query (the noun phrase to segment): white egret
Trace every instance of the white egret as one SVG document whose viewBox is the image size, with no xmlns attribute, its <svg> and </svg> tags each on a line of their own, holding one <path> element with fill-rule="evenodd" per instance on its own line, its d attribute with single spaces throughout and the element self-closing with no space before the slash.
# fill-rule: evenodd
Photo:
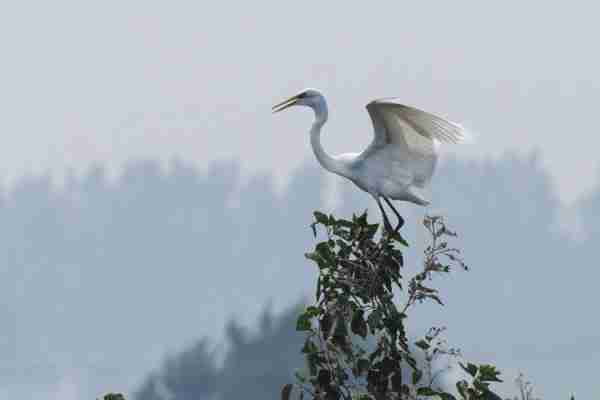
<svg viewBox="0 0 600 400">
<path fill-rule="evenodd" d="M 370 145 L 361 153 L 346 153 L 333 156 L 326 153 L 321 144 L 320 138 L 321 130 L 328 118 L 328 107 L 324 96 L 317 89 L 307 89 L 272 107 L 274 113 L 296 105 L 309 107 L 314 111 L 315 120 L 310 131 L 312 148 L 318 161 L 326 170 L 349 179 L 361 189 L 369 193 L 376 201 L 382 214 L 385 227 L 390 231 L 396 231 L 402 226 L 404 221 L 390 200 L 401 200 L 424 206 L 429 204 L 422 191 L 430 181 L 437 163 L 440 142 L 459 143 L 465 136 L 465 131 L 460 125 L 424 111 L 404 105 L 392 98 L 375 100 L 366 106 L 374 127 L 374 138 Z M 391 225 L 381 202 L 381 197 L 396 214 L 398 221 L 395 230 Z"/>
</svg>

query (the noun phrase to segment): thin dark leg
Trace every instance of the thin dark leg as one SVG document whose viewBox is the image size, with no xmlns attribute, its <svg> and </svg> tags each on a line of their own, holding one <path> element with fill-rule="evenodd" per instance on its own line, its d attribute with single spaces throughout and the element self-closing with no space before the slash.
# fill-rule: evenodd
<svg viewBox="0 0 600 400">
<path fill-rule="evenodd" d="M 393 232 L 393 230 L 392 226 L 382 205 L 381 202 L 378 197 L 375 197 L 377 203 L 382 214 L 385 229 L 389 232 Z"/>
<path fill-rule="evenodd" d="M 394 228 L 394 232 L 398 232 L 398 231 L 404 224 L 404 220 L 388 198 L 384 196 L 382 196 L 385 201 L 395 214 L 398 220 L 398 223 L 395 229 Z"/>
</svg>

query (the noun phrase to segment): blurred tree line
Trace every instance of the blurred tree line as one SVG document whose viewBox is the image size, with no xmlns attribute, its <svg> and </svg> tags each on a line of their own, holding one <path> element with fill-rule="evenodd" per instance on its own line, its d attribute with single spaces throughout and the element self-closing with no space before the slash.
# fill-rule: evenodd
<svg viewBox="0 0 600 400">
<path fill-rule="evenodd" d="M 204 171 L 182 162 L 173 162 L 165 169 L 155 160 L 128 164 L 120 177 L 112 181 L 102 167 L 94 168 L 80 176 L 68 176 L 64 186 L 55 186 L 48 176 L 26 177 L 3 189 L 0 198 L 0 256 L 4 278 L 0 284 L 0 317 L 7 328 L 0 343 L 3 385 L 51 384 L 66 368 L 91 382 L 85 393 L 91 397 L 106 388 L 130 388 L 174 346 L 192 342 L 218 330 L 231 315 L 226 310 L 240 310 L 238 326 L 251 325 L 266 301 L 277 298 L 279 310 L 312 290 L 313 281 L 301 252 L 312 244 L 305 217 L 322 206 L 326 184 L 319 170 L 311 167 L 299 168 L 283 191 L 278 190 L 269 174 L 243 177 L 238 162 L 215 163 Z M 579 370 L 576 382 L 592 382 L 598 357 L 584 350 L 595 346 L 598 326 L 587 324 L 583 329 L 581 315 L 594 315 L 595 307 L 588 299 L 600 272 L 593 268 L 595 244 L 600 237 L 600 185 L 576 203 L 584 236 L 574 241 L 558 230 L 559 203 L 556 192 L 538 157 L 506 155 L 495 161 L 446 161 L 435 179 L 433 201 L 462 233 L 461 244 L 475 270 L 461 279 L 447 282 L 449 293 L 469 289 L 472 297 L 454 298 L 442 315 L 430 310 L 434 318 L 465 322 L 465 310 L 483 306 L 482 324 L 453 323 L 452 334 L 461 340 L 461 349 L 482 359 L 493 358 L 502 370 L 511 365 L 532 374 L 549 372 L 557 362 L 565 370 Z M 342 182 L 336 214 L 347 215 L 371 205 L 366 196 Z M 402 208 L 407 220 L 407 235 L 414 244 L 422 241 L 412 224 L 421 219 L 409 208 Z M 419 249 L 409 249 L 406 256 L 408 266 L 418 258 Z M 236 296 L 230 295 L 232 270 L 237 274 Z M 489 337 L 494 346 L 490 351 L 477 339 Z M 561 388 L 559 380 L 552 380 L 550 390 Z M 534 315 L 536 328 L 525 329 Z M 294 282 L 293 288 L 276 282 Z M 105 288 L 118 295 L 105 296 Z"/>
</svg>

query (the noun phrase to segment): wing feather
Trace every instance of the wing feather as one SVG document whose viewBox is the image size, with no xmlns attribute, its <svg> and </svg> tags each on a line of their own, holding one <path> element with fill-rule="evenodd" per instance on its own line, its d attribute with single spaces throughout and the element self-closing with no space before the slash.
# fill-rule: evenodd
<svg viewBox="0 0 600 400">
<path fill-rule="evenodd" d="M 374 126 L 374 140 L 366 150 L 359 156 L 359 161 L 372 160 L 372 169 L 371 173 L 387 185 L 388 194 L 394 199 L 407 199 L 407 186 L 413 190 L 425 188 L 430 181 L 436 167 L 438 156 L 438 149 L 440 142 L 451 143 L 459 143 L 465 136 L 464 129 L 459 125 L 436 115 L 399 103 L 396 99 L 380 99 L 369 103 L 366 107 Z M 415 192 L 411 192 L 409 196 L 420 196 Z"/>
<path fill-rule="evenodd" d="M 395 99 L 380 99 L 370 103 L 366 106 L 375 127 L 375 145 L 379 146 L 387 144 L 398 144 L 409 148 L 414 151 L 419 151 L 411 143 L 418 142 L 422 151 L 429 152 L 433 150 L 436 140 L 447 143 L 458 143 L 465 138 L 464 128 L 460 125 L 433 114 L 400 103 Z M 421 138 L 414 138 L 415 133 Z"/>
</svg>

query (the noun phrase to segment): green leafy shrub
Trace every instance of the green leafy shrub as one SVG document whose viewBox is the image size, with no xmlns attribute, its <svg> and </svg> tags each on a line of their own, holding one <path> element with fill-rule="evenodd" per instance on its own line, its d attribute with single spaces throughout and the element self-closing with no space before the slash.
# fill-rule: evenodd
<svg viewBox="0 0 600 400">
<path fill-rule="evenodd" d="M 311 227 L 316 238 L 318 229 L 325 230 L 325 240 L 316 244 L 314 251 L 305 255 L 319 267 L 314 301 L 298 318 L 296 330 L 307 333 L 303 348 L 308 370 L 296 373 L 297 383 L 284 385 L 281 399 L 288 400 L 295 386 L 301 400 L 307 395 L 317 399 L 337 400 L 366 399 L 411 399 L 437 397 L 446 400 L 456 398 L 451 394 L 433 388 L 434 377 L 430 365 L 423 367 L 417 364 L 406 331 L 408 316 L 416 304 L 430 300 L 443 306 L 438 290 L 431 286 L 432 277 L 440 273 L 448 273 L 455 267 L 467 269 L 458 249 L 449 246 L 448 239 L 457 236 L 445 226 L 442 217 L 426 217 L 423 222 L 431 238 L 431 243 L 425 250 L 423 268 L 408 280 L 403 274 L 404 259 L 402 251 L 408 244 L 399 232 L 378 234 L 379 225 L 368 223 L 366 210 L 361 216 L 353 216 L 351 220 L 340 219 L 315 211 L 315 221 Z M 460 364 L 472 379 L 457 382 L 457 391 L 463 399 L 498 399 L 489 387 L 492 382 L 500 382 L 499 373 L 493 365 Z M 425 353 L 425 359 L 429 361 L 438 353 L 457 354 L 455 350 L 443 348 L 437 339 L 443 328 L 432 327 L 425 336 L 414 343 L 416 348 Z M 396 304 L 397 294 L 403 297 L 403 305 Z M 410 380 L 404 379 L 406 368 L 410 371 Z"/>
</svg>

